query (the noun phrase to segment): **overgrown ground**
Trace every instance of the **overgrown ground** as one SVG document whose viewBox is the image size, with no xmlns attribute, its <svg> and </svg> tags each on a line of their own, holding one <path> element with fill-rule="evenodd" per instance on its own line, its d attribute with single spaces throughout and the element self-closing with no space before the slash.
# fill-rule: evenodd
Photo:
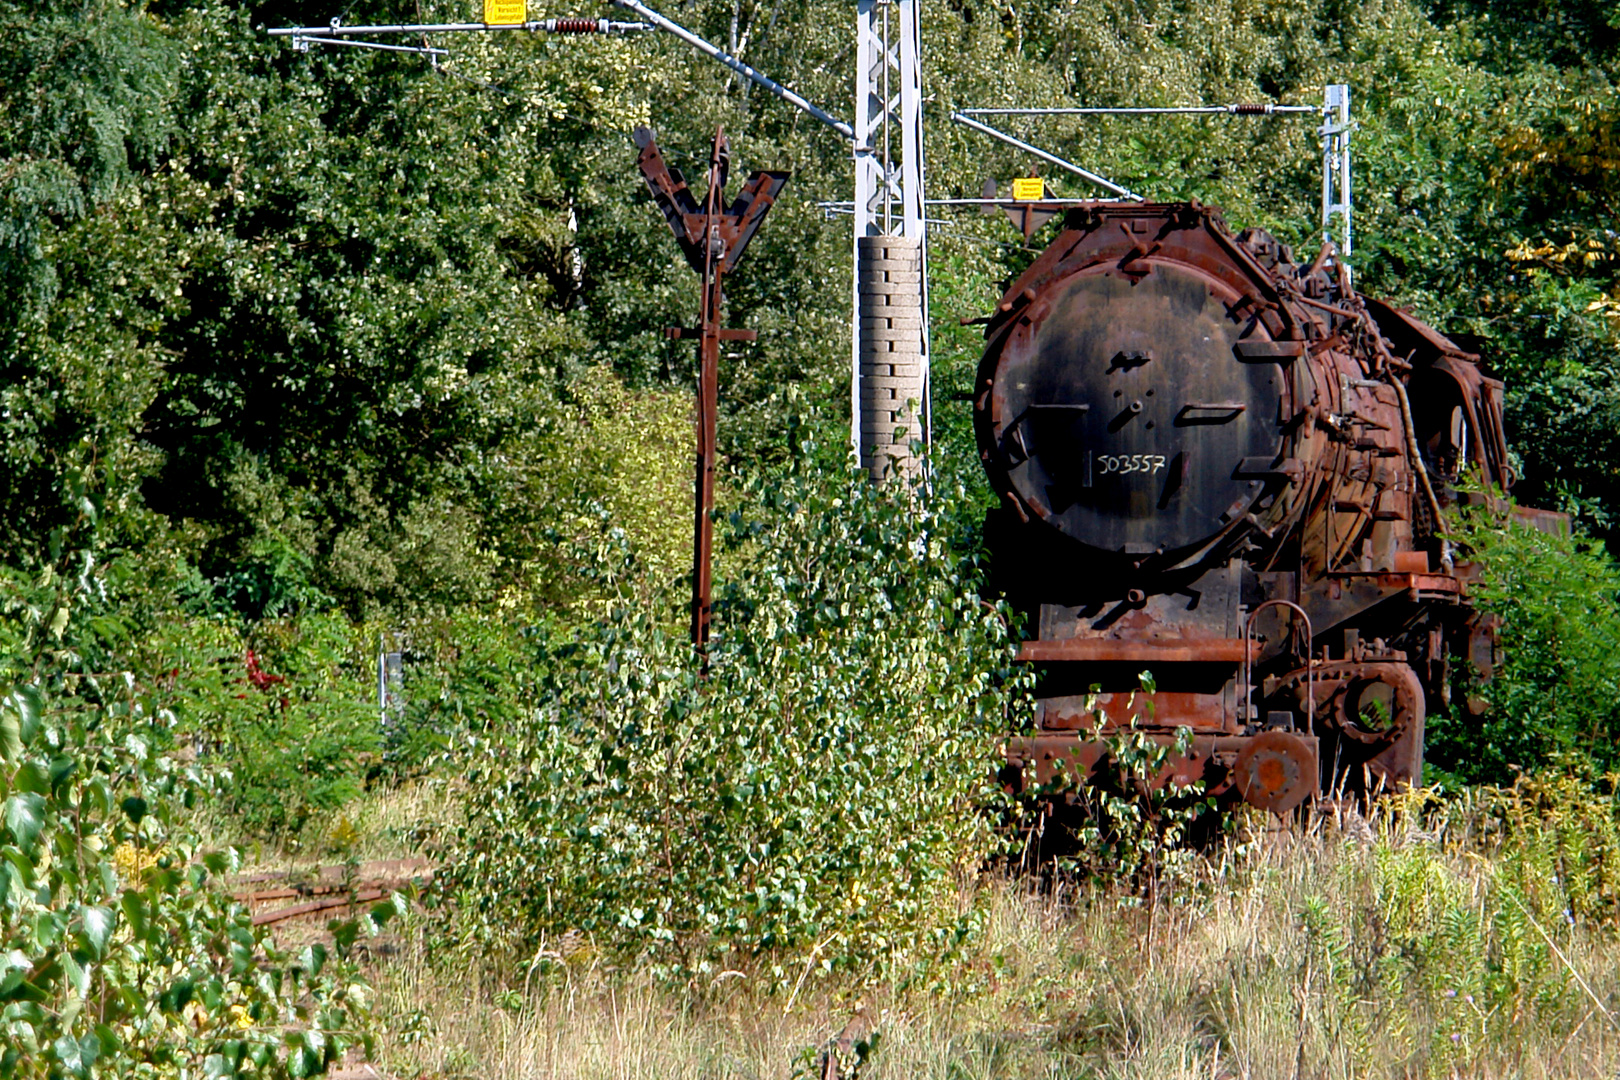
<svg viewBox="0 0 1620 1080">
<path fill-rule="evenodd" d="M 1581 807 L 1549 808 L 1548 790 L 1522 791 L 1490 809 L 1477 800 L 1419 812 L 1414 801 L 1378 808 L 1371 819 L 1326 809 L 1287 829 L 1255 820 L 1249 839 L 1181 861 L 1151 908 L 1131 887 L 991 874 L 964 884 L 961 902 L 977 929 L 960 954 L 923 972 L 892 972 L 856 982 L 807 970 L 780 983 L 761 962 L 678 985 L 612 966 L 585 936 L 546 942 L 536 957 L 506 959 L 439 947 L 438 915 L 416 914 L 374 962 L 382 1036 L 373 1063 L 387 1075 L 406 1077 L 595 1078 L 731 1078 L 815 1075 L 815 1053 L 861 1011 L 879 1035 L 861 1076 L 953 1080 L 998 1077 L 1282 1078 L 1419 1077 L 1613 1077 L 1620 1064 L 1620 947 L 1612 922 L 1613 851 L 1597 832 L 1558 818 Z M 395 794 L 350 813 L 362 833 L 356 852 L 386 856 L 417 814 L 444 818 L 442 788 Z"/>
</svg>

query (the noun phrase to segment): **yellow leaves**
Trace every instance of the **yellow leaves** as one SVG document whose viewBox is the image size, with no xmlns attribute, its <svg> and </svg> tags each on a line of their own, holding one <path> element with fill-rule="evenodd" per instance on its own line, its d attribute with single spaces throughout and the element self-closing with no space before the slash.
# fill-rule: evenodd
<svg viewBox="0 0 1620 1080">
<path fill-rule="evenodd" d="M 1532 276 L 1554 274 L 1567 279 L 1575 279 L 1571 287 L 1580 290 L 1571 297 L 1575 302 L 1569 307 L 1608 320 L 1620 320 L 1620 282 L 1615 281 L 1620 272 L 1620 262 L 1612 244 L 1589 238 L 1561 244 L 1546 239 L 1521 241 L 1502 253 L 1508 261 L 1531 272 Z M 1608 288 L 1589 301 L 1594 286 L 1601 288 L 1606 284 Z"/>
<path fill-rule="evenodd" d="M 1527 126 L 1515 127 L 1497 143 L 1504 165 L 1496 180 L 1498 187 L 1508 180 L 1519 181 L 1542 169 L 1555 168 L 1600 184 L 1608 182 L 1620 167 L 1620 113 L 1585 102 L 1574 108 L 1560 111 L 1569 122 L 1560 134 L 1552 134 Z"/>
<path fill-rule="evenodd" d="M 1539 263 L 1548 268 L 1569 271 L 1594 268 L 1615 262 L 1616 253 L 1598 240 L 1589 239 L 1584 242 L 1576 241 L 1561 245 L 1548 240 L 1522 241 L 1504 252 L 1505 258 L 1514 263 Z"/>
<path fill-rule="evenodd" d="M 348 852 L 353 850 L 359 843 L 362 837 L 360 832 L 348 816 L 340 816 L 329 832 L 328 839 L 332 848 L 341 852 Z"/>
<path fill-rule="evenodd" d="M 1586 310 L 1591 313 L 1597 313 L 1607 319 L 1620 319 L 1620 297 L 1613 295 L 1606 295 L 1589 303 Z"/>
<path fill-rule="evenodd" d="M 116 849 L 114 855 L 114 865 L 121 882 L 128 884 L 134 884 L 144 872 L 156 863 L 156 855 L 145 852 L 126 841 Z"/>
<path fill-rule="evenodd" d="M 127 841 L 115 849 L 113 857 L 114 867 L 122 884 L 129 886 L 139 886 L 144 875 L 158 864 L 166 856 L 171 856 L 172 852 L 167 847 L 148 851 Z"/>
</svg>

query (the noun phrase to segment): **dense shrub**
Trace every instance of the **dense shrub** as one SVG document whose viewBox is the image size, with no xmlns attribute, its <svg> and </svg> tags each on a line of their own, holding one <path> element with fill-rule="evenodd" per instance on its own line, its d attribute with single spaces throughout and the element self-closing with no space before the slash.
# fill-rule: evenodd
<svg viewBox="0 0 1620 1080">
<path fill-rule="evenodd" d="M 292 845 L 310 822 L 317 823 L 359 794 L 366 777 L 382 763 L 383 735 L 370 634 L 336 615 L 307 613 L 296 618 L 264 622 L 245 628 L 228 618 L 174 618 L 133 651 L 138 662 L 165 673 L 165 681 L 183 689 L 193 704 L 181 721 L 178 734 L 218 786 L 213 802 L 231 818 L 233 834 Z"/>
<path fill-rule="evenodd" d="M 959 556 L 967 521 L 955 496 L 924 499 L 848 477 L 826 479 L 806 471 L 750 485 L 724 529 L 731 582 L 721 592 L 709 678 L 699 679 L 690 646 L 652 607 L 626 605 L 560 648 L 537 636 L 524 646 L 536 684 L 507 731 L 495 731 L 470 770 L 466 825 L 447 876 L 468 933 L 534 954 L 564 934 L 584 935 L 606 951 L 684 973 L 763 956 L 777 976 L 927 955 L 945 943 L 959 922 L 959 888 L 994 844 L 986 815 L 998 735 L 1010 725 L 1011 648 L 1003 613 L 978 599 L 976 561 Z"/>
<path fill-rule="evenodd" d="M 370 650 L 355 649 L 354 632 L 345 620 L 332 616 L 305 616 L 294 622 L 260 625 L 252 638 L 258 649 L 249 648 L 242 658 L 242 709 L 220 736 L 222 762 L 231 774 L 226 803 L 251 833 L 274 838 L 296 835 L 312 819 L 336 810 L 359 793 L 366 774 L 377 765 L 382 737 Z"/>
<path fill-rule="evenodd" d="M 1580 536 L 1557 536 L 1537 531 L 1481 510 L 1462 519 L 1462 533 L 1484 573 L 1475 593 L 1484 609 L 1500 614 L 1503 662 L 1492 680 L 1469 691 L 1484 698 L 1491 710 L 1483 722 L 1465 720 L 1456 701 L 1450 713 L 1430 719 L 1427 756 L 1439 771 L 1465 782 L 1511 783 L 1515 770 L 1532 770 L 1550 763 L 1561 754 L 1579 752 L 1601 768 L 1613 768 L 1620 759 L 1620 572 L 1602 546 Z"/>
<path fill-rule="evenodd" d="M 0 570 L 0 981 L 0 1076 L 61 1077 L 307 1076 L 322 1073 L 353 1044 L 368 1044 L 369 993 L 346 953 L 357 927 L 339 928 L 336 949 L 314 944 L 296 953 L 276 947 L 221 882 L 238 864 L 234 851 L 203 851 L 185 825 L 185 808 L 206 788 L 202 774 L 173 751 L 183 716 L 206 703 L 164 663 L 157 679 L 118 662 L 136 652 L 127 615 L 119 614 L 116 575 L 104 575 L 83 552 L 66 557 L 35 579 Z M 369 917 L 382 919 L 396 910 L 390 902 Z"/>
</svg>

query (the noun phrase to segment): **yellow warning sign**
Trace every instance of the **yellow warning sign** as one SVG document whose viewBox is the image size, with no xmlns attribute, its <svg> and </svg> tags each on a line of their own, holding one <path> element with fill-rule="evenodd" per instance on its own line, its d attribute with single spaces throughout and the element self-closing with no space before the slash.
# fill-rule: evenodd
<svg viewBox="0 0 1620 1080">
<path fill-rule="evenodd" d="M 483 0 L 483 22 L 487 25 L 508 25 L 521 24 L 526 21 L 526 0 Z"/>
<path fill-rule="evenodd" d="M 1039 201 L 1045 197 L 1044 182 L 1039 177 L 1028 177 L 1026 178 L 1015 178 L 1012 182 L 1013 199 L 1017 201 Z"/>
</svg>

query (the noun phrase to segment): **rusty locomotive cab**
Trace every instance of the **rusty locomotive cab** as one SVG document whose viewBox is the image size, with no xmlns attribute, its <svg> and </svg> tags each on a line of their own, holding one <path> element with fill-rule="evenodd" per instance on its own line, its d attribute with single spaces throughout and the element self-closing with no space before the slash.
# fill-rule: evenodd
<svg viewBox="0 0 1620 1080">
<path fill-rule="evenodd" d="M 1402 310 L 1355 293 L 1328 251 L 1308 266 L 1262 230 L 1231 234 L 1217 211 L 1194 204 L 1096 204 L 1069 211 L 1062 232 L 1007 292 L 988 325 L 974 403 L 979 450 L 1001 503 L 986 524 L 999 587 L 1027 618 L 1021 658 L 1038 668 L 1036 731 L 1007 746 L 1015 783 L 1050 782 L 1064 769 L 1083 780 L 1105 751 L 1097 737 L 1129 723 L 1170 741 L 1179 727 L 1192 729 L 1191 750 L 1168 771 L 1185 780 L 1205 778 L 1211 791 L 1283 813 L 1321 790 L 1385 791 L 1420 780 L 1425 714 L 1448 698 L 1448 657 L 1465 656 L 1488 678 L 1494 649 L 1493 624 L 1469 602 L 1470 565 L 1455 561 L 1438 524 L 1463 472 L 1472 471 L 1485 490 L 1506 493 L 1512 482 L 1502 424 L 1502 384 L 1483 374 L 1476 357 Z M 1155 678 L 1152 697 L 1136 691 L 1144 669 Z"/>
</svg>

